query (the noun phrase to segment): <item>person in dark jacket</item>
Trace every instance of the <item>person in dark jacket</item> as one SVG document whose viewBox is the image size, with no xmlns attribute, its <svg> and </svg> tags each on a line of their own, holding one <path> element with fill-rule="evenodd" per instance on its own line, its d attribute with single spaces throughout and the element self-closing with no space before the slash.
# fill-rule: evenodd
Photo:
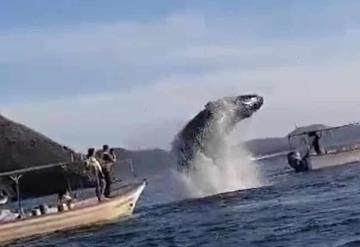
<svg viewBox="0 0 360 247">
<path fill-rule="evenodd" d="M 114 153 L 112 149 L 112 152 L 108 145 L 103 145 L 103 148 L 99 154 L 98 154 L 101 158 L 101 162 L 102 170 L 104 175 L 105 181 L 105 185 L 104 196 L 106 197 L 110 197 L 111 195 L 111 183 L 112 185 L 111 173 L 112 167 L 116 161 L 116 157 L 112 154 L 110 153 Z"/>
<path fill-rule="evenodd" d="M 308 135 L 311 141 L 311 146 L 318 155 L 322 154 L 322 152 L 320 144 L 320 134 L 315 131 L 311 132 L 310 131 Z"/>
</svg>

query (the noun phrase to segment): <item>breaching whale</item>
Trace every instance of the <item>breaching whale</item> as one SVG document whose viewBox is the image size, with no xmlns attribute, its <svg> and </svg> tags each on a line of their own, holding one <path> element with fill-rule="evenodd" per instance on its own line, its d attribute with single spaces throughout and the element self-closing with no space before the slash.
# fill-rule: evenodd
<svg viewBox="0 0 360 247">
<path fill-rule="evenodd" d="M 252 95 L 244 95 L 233 97 L 226 97 L 215 101 L 211 101 L 206 104 L 204 109 L 185 125 L 185 126 L 178 134 L 172 144 L 172 152 L 176 159 L 176 162 L 179 170 L 187 170 L 195 168 L 193 163 L 195 156 L 200 154 L 209 159 L 215 161 L 221 152 L 219 142 L 224 141 L 224 137 L 235 127 L 237 123 L 244 119 L 249 118 L 255 112 L 260 109 L 264 101 L 262 96 Z"/>
</svg>

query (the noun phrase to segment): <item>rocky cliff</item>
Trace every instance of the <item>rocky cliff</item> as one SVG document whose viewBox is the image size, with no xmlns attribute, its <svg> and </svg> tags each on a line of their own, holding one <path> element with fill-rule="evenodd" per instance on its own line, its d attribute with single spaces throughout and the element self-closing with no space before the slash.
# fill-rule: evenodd
<svg viewBox="0 0 360 247">
<path fill-rule="evenodd" d="M 52 163 L 65 162 L 69 162 L 73 151 L 53 141 L 49 138 L 21 124 L 12 121 L 0 115 L 0 172 L 4 172 L 9 171 Z M 88 179 L 79 168 L 74 166 L 69 169 L 69 172 L 65 172 L 61 167 L 36 172 L 26 173 L 21 180 L 21 191 L 23 197 L 53 193 L 57 191 L 62 190 L 69 184 L 74 187 L 78 187 L 82 184 L 87 184 Z M 8 177 L 0 177 L 0 190 L 4 191 L 8 194 L 13 195 L 14 189 L 14 184 Z"/>
</svg>

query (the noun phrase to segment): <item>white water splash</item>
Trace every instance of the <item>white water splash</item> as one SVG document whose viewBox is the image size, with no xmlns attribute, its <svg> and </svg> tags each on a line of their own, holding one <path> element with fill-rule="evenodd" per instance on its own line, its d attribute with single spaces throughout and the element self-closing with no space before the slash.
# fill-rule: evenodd
<svg viewBox="0 0 360 247">
<path fill-rule="evenodd" d="M 250 160 L 250 155 L 247 154 L 245 150 L 239 148 L 239 149 L 228 150 L 223 157 L 215 162 L 200 153 L 196 157 L 194 161 L 196 165 L 196 170 L 186 174 L 181 173 L 180 176 L 185 186 L 185 188 L 189 196 L 194 197 L 202 197 L 226 192 L 258 187 L 262 185 L 262 177 L 253 161 Z"/>
<path fill-rule="evenodd" d="M 262 177 L 256 165 L 246 150 L 237 143 L 234 145 L 232 138 L 233 133 L 231 131 L 234 126 L 234 121 L 237 110 L 233 105 L 224 103 L 215 113 L 214 121 L 207 127 L 211 129 L 211 138 L 207 139 L 205 143 L 201 143 L 211 152 L 216 152 L 216 160 L 210 158 L 202 152 L 198 152 L 192 161 L 193 166 L 195 169 L 186 174 L 181 173 L 177 175 L 185 186 L 188 196 L 195 197 L 202 197 L 232 191 L 257 187 L 262 186 Z"/>
</svg>

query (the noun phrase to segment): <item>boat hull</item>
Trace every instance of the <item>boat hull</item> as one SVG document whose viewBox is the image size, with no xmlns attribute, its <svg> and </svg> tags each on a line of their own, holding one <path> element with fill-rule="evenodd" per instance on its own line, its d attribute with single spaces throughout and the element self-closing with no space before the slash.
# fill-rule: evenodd
<svg viewBox="0 0 360 247">
<path fill-rule="evenodd" d="M 328 152 L 320 155 L 313 154 L 307 157 L 300 158 L 293 154 L 297 152 L 290 152 L 288 155 L 288 164 L 297 172 L 301 172 L 305 171 L 316 170 L 328 167 L 337 166 L 356 162 L 360 162 L 360 149 L 355 149 L 351 150 L 337 150 L 332 152 Z"/>
<path fill-rule="evenodd" d="M 360 161 L 360 149 L 356 149 L 354 150 L 342 151 L 338 152 L 323 154 L 324 155 L 310 156 L 308 159 L 309 170 L 315 170 L 323 168 L 341 165 L 347 164 Z"/>
<path fill-rule="evenodd" d="M 141 194 L 147 184 L 144 182 L 136 185 L 124 192 L 100 203 L 96 202 L 96 198 L 91 199 L 86 202 L 81 202 L 75 205 L 74 209 L 64 212 L 33 217 L 0 224 L 0 244 L 2 244 L 19 239 L 37 235 L 78 228 L 100 224 L 113 221 L 131 215 Z"/>
</svg>

